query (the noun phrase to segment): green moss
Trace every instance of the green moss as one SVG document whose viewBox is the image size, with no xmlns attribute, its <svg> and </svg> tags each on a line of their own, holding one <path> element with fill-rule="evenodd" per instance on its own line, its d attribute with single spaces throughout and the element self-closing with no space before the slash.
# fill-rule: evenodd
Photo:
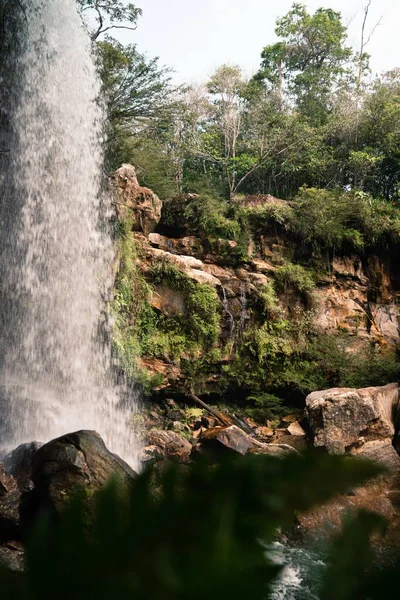
<svg viewBox="0 0 400 600">
<path fill-rule="evenodd" d="M 217 294 L 214 288 L 206 284 L 200 284 L 190 279 L 176 267 L 167 263 L 163 263 L 153 268 L 151 272 L 151 278 L 154 283 L 166 285 L 182 293 L 184 298 L 185 310 L 183 316 L 171 318 L 163 317 L 160 323 L 165 332 L 173 333 L 186 340 L 186 350 L 192 350 L 196 347 L 208 348 L 218 341 L 220 330 L 220 317 L 221 305 Z"/>
<path fill-rule="evenodd" d="M 132 230 L 132 221 L 128 216 L 119 222 L 118 238 L 120 257 L 120 262 L 114 289 L 114 297 L 111 308 L 114 319 L 113 336 L 113 351 L 121 368 L 127 376 L 135 380 L 143 389 L 147 393 L 162 383 L 162 378 L 158 376 L 153 376 L 145 369 L 140 366 L 139 360 L 143 353 L 143 331 L 148 335 L 156 330 L 157 325 L 154 313 L 149 303 L 149 297 L 151 293 L 151 288 L 141 274 L 136 265 L 136 250 Z"/>
</svg>

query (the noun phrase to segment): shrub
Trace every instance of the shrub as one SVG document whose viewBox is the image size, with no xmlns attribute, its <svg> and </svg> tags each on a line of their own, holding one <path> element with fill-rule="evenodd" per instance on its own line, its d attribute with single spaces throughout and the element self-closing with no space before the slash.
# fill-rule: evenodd
<svg viewBox="0 0 400 600">
<path fill-rule="evenodd" d="M 290 226 L 291 231 L 304 245 L 309 245 L 315 250 L 334 250 L 345 253 L 357 252 L 363 249 L 386 245 L 400 240 L 400 209 L 389 202 L 372 198 L 368 195 L 359 191 L 345 193 L 340 190 L 331 191 L 304 187 L 300 191 L 293 204 L 293 213 Z"/>
<path fill-rule="evenodd" d="M 198 196 L 186 205 L 184 212 L 184 216 L 190 225 L 190 228 L 196 231 L 201 231 L 205 235 L 212 238 L 220 238 L 232 240 L 236 240 L 240 239 L 241 229 L 240 223 L 236 220 L 228 217 L 229 206 L 226 201 L 208 196 Z"/>
<path fill-rule="evenodd" d="M 289 291 L 293 291 L 299 294 L 307 300 L 311 300 L 311 295 L 315 288 L 315 282 L 310 272 L 300 265 L 291 263 L 286 263 L 277 268 L 274 274 L 276 284 L 278 291 L 285 293 Z"/>
<path fill-rule="evenodd" d="M 291 221 L 293 209 L 289 203 L 280 202 L 272 203 L 273 202 L 262 205 L 245 207 L 240 205 L 236 209 L 236 217 L 245 221 L 252 230 L 255 231 L 261 228 L 270 228 L 274 226 L 279 226 L 280 228 L 287 229 Z"/>
</svg>

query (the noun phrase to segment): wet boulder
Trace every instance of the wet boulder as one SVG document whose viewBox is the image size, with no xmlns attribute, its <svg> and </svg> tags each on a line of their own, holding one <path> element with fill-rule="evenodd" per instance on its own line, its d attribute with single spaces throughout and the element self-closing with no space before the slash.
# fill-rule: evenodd
<svg viewBox="0 0 400 600">
<path fill-rule="evenodd" d="M 40 448 L 33 457 L 32 464 L 32 480 L 35 488 L 24 496 L 21 517 L 29 520 L 37 509 L 44 507 L 49 508 L 59 514 L 71 497 L 79 491 L 83 490 L 87 499 L 91 499 L 93 495 L 105 486 L 113 476 L 117 480 L 121 493 L 128 492 L 137 474 L 119 457 L 108 450 L 99 434 L 93 431 L 82 430 L 77 432 L 68 434 L 51 441 Z"/>
<path fill-rule="evenodd" d="M 24 570 L 24 552 L 23 547 L 18 543 L 12 542 L 0 546 L 0 563 L 9 570 L 16 572 L 20 572 Z"/>
</svg>

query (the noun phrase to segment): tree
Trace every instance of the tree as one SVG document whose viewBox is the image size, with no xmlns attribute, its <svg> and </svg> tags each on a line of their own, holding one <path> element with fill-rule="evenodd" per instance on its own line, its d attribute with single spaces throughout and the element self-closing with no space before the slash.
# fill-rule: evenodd
<svg viewBox="0 0 400 600">
<path fill-rule="evenodd" d="M 137 26 L 137 22 L 138 18 L 142 13 L 141 9 L 130 3 L 126 5 L 120 0 L 77 0 L 78 8 L 85 22 L 90 30 L 91 39 L 95 41 L 103 34 L 110 30 L 119 29 L 135 30 Z M 90 27 L 89 23 L 94 23 L 94 27 Z"/>
<path fill-rule="evenodd" d="M 171 84 L 170 70 L 159 65 L 158 58 L 149 59 L 138 51 L 136 45 L 125 46 L 110 37 L 105 40 L 97 42 L 97 46 L 103 90 L 106 101 L 108 120 L 108 161 L 111 168 L 116 167 L 122 162 L 129 160 L 129 148 L 133 136 L 139 135 L 142 129 L 148 127 L 149 123 L 160 119 L 164 112 L 168 110 L 173 102 L 173 95 L 176 90 Z"/>
<path fill-rule="evenodd" d="M 281 41 L 265 47 L 262 53 L 261 69 L 256 76 L 257 81 L 264 81 L 266 85 L 277 87 L 283 103 L 283 94 L 293 98 L 299 110 L 315 124 L 321 124 L 325 122 L 330 111 L 333 91 L 348 74 L 347 64 L 352 54 L 351 48 L 345 46 L 346 29 L 341 20 L 341 14 L 330 9 L 320 8 L 312 15 L 307 12 L 305 5 L 294 2 L 291 10 L 283 17 L 277 21 L 276 34 Z"/>
<path fill-rule="evenodd" d="M 238 174 L 238 162 L 240 158 L 238 154 L 238 144 L 241 133 L 244 102 L 243 92 L 246 84 L 241 70 L 238 66 L 222 65 L 215 72 L 207 84 L 207 89 L 211 97 L 214 108 L 213 120 L 217 136 L 217 146 L 215 150 L 220 154 L 218 158 L 223 164 L 230 195 L 234 193 L 236 186 Z"/>
</svg>

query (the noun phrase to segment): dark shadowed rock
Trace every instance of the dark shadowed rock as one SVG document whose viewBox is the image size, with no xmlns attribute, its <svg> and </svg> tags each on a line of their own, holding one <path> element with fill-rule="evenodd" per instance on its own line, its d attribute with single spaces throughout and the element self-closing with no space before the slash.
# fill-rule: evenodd
<svg viewBox="0 0 400 600">
<path fill-rule="evenodd" d="M 0 563 L 8 569 L 14 571 L 21 572 L 24 568 L 24 553 L 23 549 L 21 545 L 16 543 L 11 543 L 0 546 Z"/>
<path fill-rule="evenodd" d="M 122 492 L 129 490 L 136 475 L 127 463 L 107 449 L 101 437 L 96 432 L 84 430 L 62 436 L 42 446 L 35 454 L 32 461 L 32 480 L 35 487 L 33 491 L 25 495 L 21 515 L 27 520 L 38 507 L 47 506 L 59 513 L 74 494 L 83 489 L 88 499 L 107 484 L 111 477 L 115 477 Z"/>
<path fill-rule="evenodd" d="M 0 543 L 12 540 L 21 540 L 20 521 L 20 516 L 19 509 L 20 505 L 21 493 L 16 487 L 0 498 Z"/>
<path fill-rule="evenodd" d="M 32 462 L 33 457 L 37 450 L 43 446 L 43 444 L 39 442 L 28 443 L 22 444 L 5 456 L 3 461 L 6 472 L 14 477 L 17 482 L 18 486 L 21 490 L 29 489 L 33 486 L 31 478 Z"/>
</svg>

